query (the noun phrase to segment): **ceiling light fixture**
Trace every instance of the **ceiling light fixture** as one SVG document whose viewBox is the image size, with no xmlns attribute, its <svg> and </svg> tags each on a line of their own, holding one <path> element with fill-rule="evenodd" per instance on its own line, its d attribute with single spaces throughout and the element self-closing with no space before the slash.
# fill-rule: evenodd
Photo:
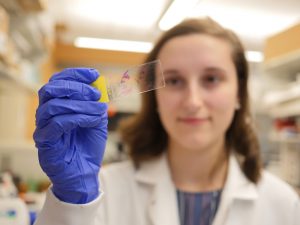
<svg viewBox="0 0 300 225">
<path fill-rule="evenodd" d="M 256 51 L 246 51 L 245 54 L 247 61 L 252 62 L 260 63 L 261 62 L 264 60 L 264 54 L 262 52 Z"/>
<path fill-rule="evenodd" d="M 209 17 L 221 24 L 222 26 L 230 29 L 237 33 L 241 37 L 247 37 L 247 39 L 262 40 L 279 32 L 295 23 L 300 20 L 298 15 L 289 14 L 263 10 L 256 8 L 236 6 L 230 4 L 225 2 L 221 3 L 223 1 L 202 1 L 190 12 L 189 16 L 190 18 Z M 218 3 L 212 3 L 214 2 L 220 2 Z"/>
<path fill-rule="evenodd" d="M 99 49 L 106 50 L 125 51 L 132 52 L 149 53 L 153 47 L 153 44 L 149 42 L 129 41 L 125 40 L 105 39 L 97 38 L 83 37 L 79 37 L 75 39 L 74 44 L 76 47 L 83 48 Z M 256 51 L 246 51 L 245 53 L 246 59 L 250 62 L 262 62 L 264 58 L 264 56 L 262 52 Z"/>
<path fill-rule="evenodd" d="M 162 30 L 167 30 L 183 20 L 183 19 L 187 17 L 190 11 L 195 7 L 199 0 L 174 0 L 162 17 L 159 22 L 159 28 Z"/>
<path fill-rule="evenodd" d="M 148 53 L 152 49 L 153 45 L 152 43 L 148 42 L 130 41 L 126 40 L 104 39 L 98 38 L 83 37 L 79 37 L 75 39 L 74 44 L 76 47 L 83 48 L 101 49 L 106 50 L 124 51 L 133 52 Z"/>
</svg>

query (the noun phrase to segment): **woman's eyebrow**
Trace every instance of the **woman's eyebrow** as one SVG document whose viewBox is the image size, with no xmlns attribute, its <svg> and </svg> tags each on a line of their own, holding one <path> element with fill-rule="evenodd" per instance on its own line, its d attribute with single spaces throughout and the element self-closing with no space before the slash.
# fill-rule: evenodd
<svg viewBox="0 0 300 225">
<path fill-rule="evenodd" d="M 216 67 L 212 66 L 213 67 L 208 67 L 203 70 L 203 72 L 216 72 L 224 74 L 228 73 L 226 71 L 226 70 L 220 67 Z M 175 69 L 165 69 L 163 72 L 163 74 L 168 76 L 169 75 L 179 75 L 181 74 L 179 70 Z"/>
<path fill-rule="evenodd" d="M 210 72 L 221 72 L 225 74 L 226 74 L 226 70 L 222 68 L 218 67 L 209 67 L 205 68 L 205 71 Z"/>
<path fill-rule="evenodd" d="M 164 75 L 169 75 L 167 74 L 173 75 L 177 75 L 181 73 L 177 70 L 175 69 L 167 69 L 163 71 Z"/>
</svg>

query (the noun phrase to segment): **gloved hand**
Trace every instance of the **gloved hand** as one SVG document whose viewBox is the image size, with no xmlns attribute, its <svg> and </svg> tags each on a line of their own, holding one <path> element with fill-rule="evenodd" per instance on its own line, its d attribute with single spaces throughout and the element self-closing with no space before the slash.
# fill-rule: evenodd
<svg viewBox="0 0 300 225">
<path fill-rule="evenodd" d="M 39 106 L 36 112 L 36 129 L 33 136 L 38 150 L 39 161 L 43 170 L 48 176 L 52 182 L 52 190 L 56 197 L 65 202 L 78 204 L 90 202 L 96 198 L 99 194 L 99 184 L 98 175 L 103 156 L 107 138 L 107 104 L 98 102 L 100 96 L 100 92 L 88 84 L 96 80 L 99 75 L 96 70 L 84 68 L 70 68 L 54 75 L 47 84 L 42 87 L 39 91 Z"/>
</svg>

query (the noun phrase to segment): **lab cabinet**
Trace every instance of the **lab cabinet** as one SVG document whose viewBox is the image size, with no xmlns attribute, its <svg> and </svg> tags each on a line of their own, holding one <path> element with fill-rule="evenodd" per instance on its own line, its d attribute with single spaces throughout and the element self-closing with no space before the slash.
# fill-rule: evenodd
<svg viewBox="0 0 300 225">
<path fill-rule="evenodd" d="M 264 71 L 268 85 L 268 90 L 264 97 L 264 102 L 266 111 L 273 120 L 275 124 L 281 121 L 291 121 L 285 125 L 276 129 L 276 124 L 271 130 L 269 136 L 271 142 L 275 143 L 278 147 L 278 159 L 277 163 L 278 167 L 278 175 L 299 190 L 300 184 L 300 113 L 300 28 L 300 23 L 299 23 L 267 39 L 265 46 L 265 54 Z"/>
<path fill-rule="evenodd" d="M 296 116 L 300 115 L 300 41 L 300 24 L 297 24 L 292 27 L 267 39 L 265 46 L 265 54 L 264 71 L 266 75 L 266 78 L 269 82 L 269 89 L 273 89 L 265 98 L 265 103 L 268 107 L 268 111 L 272 117 L 283 117 Z"/>
</svg>

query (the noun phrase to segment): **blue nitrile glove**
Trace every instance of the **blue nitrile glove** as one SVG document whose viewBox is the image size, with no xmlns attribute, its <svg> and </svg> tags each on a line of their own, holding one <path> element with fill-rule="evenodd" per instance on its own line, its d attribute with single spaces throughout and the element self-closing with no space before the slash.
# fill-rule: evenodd
<svg viewBox="0 0 300 225">
<path fill-rule="evenodd" d="M 81 68 L 70 68 L 54 75 L 47 84 L 39 90 L 39 106 L 36 112 L 36 129 L 33 136 L 38 150 L 39 161 L 43 170 L 48 176 L 53 184 L 52 191 L 61 200 L 70 203 L 75 203 L 79 204 L 89 202 L 95 199 L 99 194 L 99 186 L 98 175 L 103 156 L 107 138 L 107 104 L 98 102 L 101 92 L 89 85 L 99 77 L 97 71 L 93 69 Z"/>
</svg>

